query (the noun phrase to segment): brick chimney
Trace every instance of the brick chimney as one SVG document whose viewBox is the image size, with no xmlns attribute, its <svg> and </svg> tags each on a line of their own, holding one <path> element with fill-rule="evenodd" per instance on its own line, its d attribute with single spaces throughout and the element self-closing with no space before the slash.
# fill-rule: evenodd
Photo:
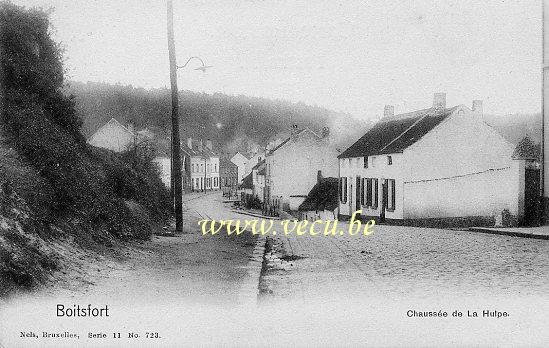
<svg viewBox="0 0 549 348">
<path fill-rule="evenodd" d="M 483 114 L 483 101 L 481 100 L 473 100 L 472 105 L 472 111 L 481 115 Z"/>
<path fill-rule="evenodd" d="M 205 141 L 205 147 L 209 149 L 210 150 L 214 149 L 213 148 L 213 145 L 211 140 L 209 139 Z"/>
<path fill-rule="evenodd" d="M 442 108 L 446 108 L 446 93 L 434 93 L 433 106 L 433 108 L 442 109 Z"/>
<path fill-rule="evenodd" d="M 188 149 L 193 149 L 192 142 L 192 138 L 190 137 L 188 138 L 187 139 L 187 146 L 190 148 Z"/>
<path fill-rule="evenodd" d="M 392 105 L 385 105 L 384 110 L 384 117 L 389 117 L 394 116 L 394 106 Z"/>
<path fill-rule="evenodd" d="M 321 182 L 323 178 L 322 172 L 323 171 L 319 170 L 317 172 L 317 183 L 320 183 Z"/>
</svg>

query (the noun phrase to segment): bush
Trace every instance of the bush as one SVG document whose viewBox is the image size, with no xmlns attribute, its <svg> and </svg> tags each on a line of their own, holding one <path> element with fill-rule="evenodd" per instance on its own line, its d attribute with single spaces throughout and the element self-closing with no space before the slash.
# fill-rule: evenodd
<svg viewBox="0 0 549 348">
<path fill-rule="evenodd" d="M 122 155 L 105 152 L 98 152 L 86 144 L 79 130 L 81 122 L 75 112 L 73 99 L 62 94 L 63 74 L 60 47 L 49 38 L 47 14 L 39 10 L 27 10 L 7 2 L 0 2 L 0 20 L 2 24 L 0 36 L 2 72 L 4 92 L 3 99 L 2 126 L 9 137 L 9 141 L 28 161 L 53 190 L 53 194 L 45 195 L 50 201 L 40 203 L 49 205 L 51 213 L 45 222 L 49 223 L 55 220 L 69 220 L 84 224 L 100 240 L 106 240 L 104 232 L 122 237 L 130 237 L 143 234 L 143 226 L 137 220 L 128 205 L 126 200 L 134 200 L 149 210 L 152 218 L 160 220 L 169 217 L 169 197 L 154 169 L 150 155 L 140 148 Z M 35 205 L 30 210 L 37 210 Z"/>
</svg>

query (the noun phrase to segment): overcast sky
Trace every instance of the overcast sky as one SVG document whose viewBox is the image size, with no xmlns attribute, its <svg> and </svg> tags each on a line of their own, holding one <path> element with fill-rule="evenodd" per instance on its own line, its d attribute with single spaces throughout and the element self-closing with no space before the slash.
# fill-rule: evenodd
<svg viewBox="0 0 549 348">
<path fill-rule="evenodd" d="M 377 118 L 383 113 L 383 104 L 394 104 L 397 113 L 431 106 L 433 92 L 446 92 L 449 105 L 465 104 L 470 106 L 472 99 L 483 99 L 485 112 L 500 114 L 520 112 L 536 112 L 540 111 L 541 65 L 541 0 L 503 1 L 386 1 L 305 1 L 217 0 L 197 1 L 174 0 L 175 32 L 178 63 L 182 64 L 190 56 L 197 55 L 215 67 L 204 73 L 190 69 L 179 70 L 178 88 L 209 93 L 218 92 L 300 101 L 350 113 L 359 118 Z M 80 81 L 97 81 L 126 84 L 148 88 L 169 86 L 165 1 L 117 0 L 23 0 L 14 3 L 56 8 L 52 15 L 56 39 L 64 44 L 69 78 Z"/>
</svg>

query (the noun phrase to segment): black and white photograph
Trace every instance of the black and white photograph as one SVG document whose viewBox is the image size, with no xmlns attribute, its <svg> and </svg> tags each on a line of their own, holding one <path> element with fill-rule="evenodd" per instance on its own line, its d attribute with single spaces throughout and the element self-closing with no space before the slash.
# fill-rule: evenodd
<svg viewBox="0 0 549 348">
<path fill-rule="evenodd" d="M 0 348 L 25 347 L 546 347 L 549 343 L 549 29 L 549 0 L 294 0 L 0 0 Z"/>
</svg>

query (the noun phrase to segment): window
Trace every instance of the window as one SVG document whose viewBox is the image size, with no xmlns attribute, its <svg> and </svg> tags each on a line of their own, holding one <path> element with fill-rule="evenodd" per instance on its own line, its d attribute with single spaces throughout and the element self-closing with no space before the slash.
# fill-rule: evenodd
<svg viewBox="0 0 549 348">
<path fill-rule="evenodd" d="M 395 180 L 393 179 L 388 179 L 387 182 L 387 190 L 388 194 L 387 201 L 388 199 L 387 206 L 387 210 L 395 211 L 395 197 L 396 196 L 395 191 Z"/>
<path fill-rule="evenodd" d="M 388 165 L 392 165 L 393 161 L 392 160 L 392 156 L 387 156 L 387 163 Z"/>
<path fill-rule="evenodd" d="M 346 203 L 347 201 L 347 177 L 341 177 L 340 180 L 340 200 L 342 203 Z"/>
<path fill-rule="evenodd" d="M 375 167 L 375 163 L 376 157 L 372 157 L 371 160 L 371 166 L 374 167 Z"/>
<path fill-rule="evenodd" d="M 364 162 L 363 166 L 364 168 L 368 168 L 368 156 L 364 156 L 363 158 Z"/>
</svg>

